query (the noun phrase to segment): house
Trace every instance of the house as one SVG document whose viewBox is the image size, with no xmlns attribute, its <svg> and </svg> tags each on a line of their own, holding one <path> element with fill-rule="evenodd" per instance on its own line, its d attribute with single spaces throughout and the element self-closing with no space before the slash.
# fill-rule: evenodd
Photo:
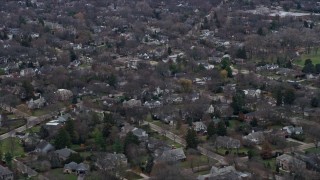
<svg viewBox="0 0 320 180">
<path fill-rule="evenodd" d="M 109 153 L 98 153 L 94 155 L 98 158 L 97 159 L 95 164 L 99 169 L 112 171 L 113 170 L 120 166 L 125 167 L 127 166 L 127 159 L 125 155 L 123 154 L 119 154 L 113 153 L 115 154 Z"/>
<path fill-rule="evenodd" d="M 1 165 L 0 166 L 0 180 L 12 180 L 14 179 L 13 174 L 13 172 L 8 169 L 8 168 Z"/>
<path fill-rule="evenodd" d="M 163 152 L 161 155 L 156 158 L 156 162 L 160 162 L 162 161 L 169 162 L 173 162 L 182 161 L 186 159 L 186 156 L 183 150 L 183 148 L 179 148 L 175 149 L 172 149 L 164 151 Z"/>
<path fill-rule="evenodd" d="M 132 99 L 131 100 L 125 101 L 123 103 L 123 107 L 131 108 L 134 107 L 140 107 L 142 104 L 140 100 Z"/>
<path fill-rule="evenodd" d="M 144 104 L 144 106 L 150 109 L 157 108 L 162 106 L 162 103 L 159 101 L 146 101 Z"/>
<path fill-rule="evenodd" d="M 25 76 L 31 77 L 36 75 L 36 73 L 34 69 L 30 68 L 27 68 L 20 71 L 20 76 L 27 77 Z"/>
<path fill-rule="evenodd" d="M 43 97 L 39 97 L 41 98 L 35 100 L 31 99 L 30 101 L 27 101 L 27 105 L 29 109 L 39 109 L 43 107 L 46 103 L 46 101 Z"/>
<path fill-rule="evenodd" d="M 147 145 L 147 149 L 154 154 L 154 157 L 158 157 L 159 156 L 165 151 L 172 149 L 171 145 L 170 147 L 166 142 L 153 138 L 150 138 Z"/>
<path fill-rule="evenodd" d="M 206 132 L 207 131 L 207 127 L 203 122 L 199 121 L 200 122 L 193 122 L 193 128 L 196 132 L 200 133 L 198 132 Z"/>
<path fill-rule="evenodd" d="M 291 126 L 286 126 L 281 129 L 288 133 L 288 135 L 292 135 L 293 134 L 298 135 L 303 134 L 303 130 L 301 126 L 300 127 L 296 127 L 289 125 Z"/>
<path fill-rule="evenodd" d="M 78 175 L 82 175 L 87 174 L 90 168 L 88 164 L 86 164 L 82 163 L 78 164 L 74 162 L 70 162 L 70 163 L 64 165 L 64 167 L 63 172 L 66 173 L 70 174 L 71 173 L 76 173 Z"/>
<path fill-rule="evenodd" d="M 38 153 L 44 154 L 48 154 L 47 153 L 54 150 L 54 146 L 48 142 L 44 140 L 42 140 L 36 147 L 34 151 Z"/>
<path fill-rule="evenodd" d="M 138 128 L 134 128 L 133 130 L 132 128 L 132 133 L 136 136 L 137 136 L 140 141 L 146 141 L 148 138 L 148 134 L 142 129 Z"/>
<path fill-rule="evenodd" d="M 60 149 L 53 152 L 56 154 L 57 154 L 60 160 L 64 161 L 68 159 L 72 153 L 76 153 L 76 152 L 68 148 L 62 148 L 64 149 Z"/>
<path fill-rule="evenodd" d="M 276 160 L 277 165 L 283 170 L 288 171 L 294 170 L 294 168 L 305 169 L 306 167 L 306 163 L 303 161 L 293 156 L 287 154 L 283 154 L 283 155 L 277 157 Z"/>
<path fill-rule="evenodd" d="M 249 178 L 251 177 L 251 174 L 246 172 L 240 172 L 235 169 L 234 166 L 228 166 L 221 168 L 217 168 L 219 167 L 212 166 L 212 167 L 209 174 L 203 175 L 199 175 L 197 179 L 198 180 L 218 179 L 225 180 L 239 180 Z"/>
<path fill-rule="evenodd" d="M 210 105 L 206 112 L 207 113 L 212 114 L 216 111 L 213 111 L 216 109 L 212 106 L 214 105 Z"/>
<path fill-rule="evenodd" d="M 248 141 L 251 143 L 256 144 L 256 145 L 261 144 L 264 140 L 265 139 L 264 134 L 264 133 L 260 131 L 258 132 L 253 132 L 249 134 L 248 135 L 243 137 L 243 140 Z"/>
<path fill-rule="evenodd" d="M 216 139 L 215 144 L 217 148 L 221 148 L 219 147 L 230 149 L 235 149 L 240 148 L 240 140 L 231 138 L 232 137 L 224 136 L 218 136 Z"/>
<path fill-rule="evenodd" d="M 124 123 L 124 125 L 125 126 L 121 127 L 121 132 L 119 134 L 120 137 L 125 137 L 127 134 L 128 133 L 132 131 L 135 127 L 131 125 L 128 123 Z"/>
<path fill-rule="evenodd" d="M 252 89 L 246 89 L 248 90 L 243 90 L 244 93 L 246 97 L 253 98 L 260 98 L 261 94 L 261 90 L 259 89 L 254 90 Z"/>
<path fill-rule="evenodd" d="M 65 89 L 59 89 L 55 92 L 55 96 L 57 100 L 61 101 L 65 101 L 70 99 L 73 95 L 72 91 Z"/>
</svg>

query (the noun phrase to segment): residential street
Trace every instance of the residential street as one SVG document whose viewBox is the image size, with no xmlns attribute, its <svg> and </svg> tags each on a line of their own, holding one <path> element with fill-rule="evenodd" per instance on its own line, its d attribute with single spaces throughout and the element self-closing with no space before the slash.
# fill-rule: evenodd
<svg viewBox="0 0 320 180">
<path fill-rule="evenodd" d="M 150 128 L 155 131 L 159 133 L 164 135 L 170 139 L 184 146 L 186 146 L 186 143 L 184 139 L 167 130 L 165 130 L 162 128 L 154 124 L 149 122 L 144 122 L 147 124 L 149 124 Z M 208 157 L 216 160 L 221 164 L 227 164 L 224 157 L 213 152 L 203 147 L 199 146 L 198 145 L 198 149 L 202 155 L 208 156 Z"/>
</svg>

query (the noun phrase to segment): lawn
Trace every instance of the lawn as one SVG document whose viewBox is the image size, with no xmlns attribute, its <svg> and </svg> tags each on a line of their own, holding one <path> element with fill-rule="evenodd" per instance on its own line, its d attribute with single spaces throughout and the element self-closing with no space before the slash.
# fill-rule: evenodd
<svg viewBox="0 0 320 180">
<path fill-rule="evenodd" d="M 44 172 L 44 176 L 49 178 L 50 179 L 68 180 L 77 180 L 77 176 L 74 174 L 65 174 L 63 173 L 63 169 L 61 168 L 56 168 L 58 169 L 53 169 L 45 173 Z"/>
<path fill-rule="evenodd" d="M 201 166 L 213 164 L 214 163 L 210 158 L 208 161 L 208 157 L 203 155 L 188 155 L 187 159 L 179 164 L 183 168 L 188 169 L 193 167 L 194 168 Z"/>
<path fill-rule="evenodd" d="M 200 171 L 195 173 L 195 175 L 199 176 L 200 175 L 205 175 L 210 173 L 210 169 L 208 170 Z"/>
<path fill-rule="evenodd" d="M 172 140 L 168 138 L 167 137 L 160 134 L 156 132 L 152 132 L 150 135 L 151 137 L 161 140 L 165 142 L 169 145 L 172 145 L 176 148 L 184 147 L 182 145 L 176 142 L 175 142 Z"/>
<path fill-rule="evenodd" d="M 6 123 L 6 125 L 4 125 L 1 127 L 0 128 L 0 134 L 3 134 L 9 132 L 9 131 L 17 128 L 22 126 L 26 124 L 26 120 L 24 119 L 19 119 L 15 120 L 8 120 Z"/>
<path fill-rule="evenodd" d="M 240 148 L 237 150 L 238 149 L 233 149 L 219 148 L 216 150 L 214 151 L 217 153 L 223 156 L 225 156 L 227 151 L 229 151 L 229 154 L 234 154 L 238 152 L 239 153 L 244 153 L 246 156 L 249 150 L 248 148 L 242 147 Z"/>
<path fill-rule="evenodd" d="M 263 164 L 268 168 L 270 168 L 274 173 L 276 170 L 276 158 L 271 158 L 273 159 L 263 160 L 262 159 Z"/>
<path fill-rule="evenodd" d="M 298 60 L 294 63 L 300 66 L 304 66 L 305 60 L 307 59 L 311 59 L 314 65 L 316 64 L 320 64 L 320 53 L 317 53 L 317 55 L 314 51 L 309 54 L 303 54 L 301 55 L 301 59 Z"/>
<path fill-rule="evenodd" d="M 313 148 L 306 149 L 305 152 L 308 153 L 320 153 L 320 148 L 313 147 Z"/>
<path fill-rule="evenodd" d="M 32 112 L 33 117 L 34 116 L 38 116 L 36 117 L 44 115 L 49 113 L 49 111 L 44 109 L 38 109 L 33 111 Z"/>
<path fill-rule="evenodd" d="M 229 120 L 229 127 L 230 129 L 234 129 L 240 124 L 242 123 L 238 120 Z"/>
<path fill-rule="evenodd" d="M 20 142 L 19 138 L 10 137 L 10 138 L 5 139 L 0 141 L 1 147 L 1 152 L 3 153 L 10 152 L 14 155 L 12 156 L 23 156 L 24 154 L 24 150 Z"/>
<path fill-rule="evenodd" d="M 144 178 L 135 173 L 130 171 L 126 171 L 125 175 L 124 176 L 125 178 L 129 180 L 134 180 L 140 179 Z"/>
</svg>

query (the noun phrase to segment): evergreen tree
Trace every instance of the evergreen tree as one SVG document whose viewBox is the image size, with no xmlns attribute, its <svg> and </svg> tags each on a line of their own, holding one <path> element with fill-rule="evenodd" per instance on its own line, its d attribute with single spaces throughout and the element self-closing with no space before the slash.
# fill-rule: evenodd
<svg viewBox="0 0 320 180">
<path fill-rule="evenodd" d="M 154 162 L 154 158 L 151 156 L 149 156 L 148 159 L 145 169 L 145 172 L 149 174 L 151 173 L 154 163 L 152 162 Z"/>
<path fill-rule="evenodd" d="M 232 98 L 233 102 L 232 100 L 231 107 L 233 108 L 234 112 L 234 114 L 239 114 L 239 112 L 243 111 L 243 108 L 245 104 L 245 95 L 243 91 L 238 91 Z"/>
<path fill-rule="evenodd" d="M 217 129 L 217 135 L 222 136 L 226 136 L 227 134 L 227 129 L 225 124 L 224 121 L 220 121 L 218 124 Z"/>
<path fill-rule="evenodd" d="M 118 139 L 117 138 L 112 146 L 113 151 L 117 153 L 122 153 L 123 151 L 123 146 L 120 140 Z"/>
<path fill-rule="evenodd" d="M 73 50 L 71 50 L 69 56 L 70 56 L 70 60 L 71 62 L 76 60 L 77 58 L 77 56 Z"/>
<path fill-rule="evenodd" d="M 41 126 L 38 135 L 39 133 L 40 138 L 43 139 L 47 138 L 49 135 L 49 131 L 43 126 Z"/>
<path fill-rule="evenodd" d="M 319 99 L 315 97 L 311 99 L 311 106 L 314 107 L 318 107 L 319 105 Z"/>
<path fill-rule="evenodd" d="M 197 134 L 195 130 L 191 129 L 190 128 L 187 132 L 186 139 L 187 147 L 186 147 L 187 149 L 190 148 L 196 149 L 198 145 L 199 142 L 198 141 Z"/>
<path fill-rule="evenodd" d="M 293 104 L 293 103 L 295 100 L 295 93 L 294 89 L 287 89 L 284 94 L 284 102 L 285 104 L 289 104 L 289 105 Z"/>
<path fill-rule="evenodd" d="M 283 95 L 280 87 L 278 88 L 277 89 L 275 93 L 276 103 L 277 107 L 278 106 L 282 105 L 283 101 Z"/>
<path fill-rule="evenodd" d="M 61 149 L 67 147 L 71 145 L 71 140 L 70 136 L 66 130 L 64 129 L 66 128 L 61 128 L 56 136 L 54 140 L 54 145 L 56 149 Z"/>
<path fill-rule="evenodd" d="M 172 48 L 170 47 L 169 46 L 167 51 L 168 55 L 171 55 L 172 53 Z"/>
<path fill-rule="evenodd" d="M 10 152 L 6 152 L 8 153 L 5 153 L 5 157 L 4 157 L 6 164 L 10 167 L 11 167 L 13 158 L 12 154 Z"/>
<path fill-rule="evenodd" d="M 244 59 L 248 59 L 247 58 L 245 47 L 241 47 L 243 48 L 239 48 L 237 51 L 236 56 L 238 58 Z"/>
<path fill-rule="evenodd" d="M 216 135 L 216 131 L 215 124 L 213 121 L 211 121 L 208 126 L 207 130 L 207 134 L 208 138 L 212 137 L 215 133 Z"/>
<path fill-rule="evenodd" d="M 126 136 L 124 142 L 124 147 L 125 153 L 129 144 L 134 144 L 139 145 L 140 142 L 137 136 L 136 136 L 131 132 L 129 132 Z"/>
<path fill-rule="evenodd" d="M 77 140 L 75 135 L 74 122 L 73 120 L 69 119 L 66 121 L 65 129 L 68 133 L 70 137 L 72 142 L 75 143 Z"/>
<path fill-rule="evenodd" d="M 227 77 L 232 78 L 233 77 L 232 70 L 230 66 L 229 65 L 226 69 L 227 73 Z"/>
<path fill-rule="evenodd" d="M 102 132 L 97 129 L 96 129 L 93 134 L 94 138 L 95 144 L 98 145 L 99 148 L 101 148 L 101 150 L 105 150 L 106 146 L 106 140 L 103 136 Z"/>
</svg>

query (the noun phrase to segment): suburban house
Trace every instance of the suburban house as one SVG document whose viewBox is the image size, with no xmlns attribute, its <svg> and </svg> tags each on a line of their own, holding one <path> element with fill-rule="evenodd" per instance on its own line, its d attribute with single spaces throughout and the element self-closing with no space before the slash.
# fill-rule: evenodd
<svg viewBox="0 0 320 180">
<path fill-rule="evenodd" d="M 64 149 L 60 149 L 53 152 L 56 154 L 57 154 L 60 160 L 64 161 L 68 159 L 72 153 L 78 153 L 68 148 L 62 148 Z"/>
<path fill-rule="evenodd" d="M 209 174 L 203 175 L 199 175 L 197 179 L 200 180 L 217 179 L 235 180 L 240 180 L 248 178 L 252 177 L 251 176 L 251 174 L 249 173 L 240 172 L 235 169 L 234 166 L 228 166 L 221 168 L 217 168 L 219 167 L 212 166 L 212 167 Z"/>
<path fill-rule="evenodd" d="M 35 100 L 31 99 L 30 101 L 27 101 L 27 105 L 29 109 L 39 109 L 43 107 L 46 103 L 46 101 L 43 97 L 39 97 L 41 98 Z"/>
<path fill-rule="evenodd" d="M 63 172 L 66 173 L 70 174 L 71 173 L 76 173 L 76 175 L 82 175 L 87 174 L 90 168 L 88 164 L 80 163 L 78 164 L 74 162 L 70 162 L 70 163 L 64 165 L 64 167 Z"/>
<path fill-rule="evenodd" d="M 12 180 L 14 179 L 13 174 L 14 173 L 7 168 L 8 167 L 2 167 L 4 166 L 0 165 L 0 180 Z"/>
<path fill-rule="evenodd" d="M 198 133 L 203 133 L 207 131 L 207 127 L 203 122 L 199 121 L 200 122 L 193 122 L 193 129 Z"/>
<path fill-rule="evenodd" d="M 140 100 L 132 99 L 131 100 L 125 101 L 123 103 L 123 107 L 131 108 L 134 107 L 140 107 L 142 104 Z"/>
<path fill-rule="evenodd" d="M 139 138 L 140 141 L 144 141 L 148 140 L 148 134 L 142 129 L 138 128 L 134 128 L 133 130 L 132 128 L 132 133 Z"/>
<path fill-rule="evenodd" d="M 260 144 L 264 141 L 265 137 L 263 132 L 259 131 L 260 132 L 253 132 L 249 134 L 248 135 L 243 137 L 243 140 L 248 141 L 251 143 L 256 144 L 256 145 Z"/>
<path fill-rule="evenodd" d="M 121 133 L 120 131 L 119 135 L 121 138 L 126 136 L 127 134 L 128 133 L 132 131 L 135 127 L 131 125 L 130 124 L 125 122 L 123 127 L 121 127 Z"/>
<path fill-rule="evenodd" d="M 55 96 L 57 100 L 61 101 L 65 101 L 70 99 L 73 95 L 72 91 L 65 89 L 59 89 L 55 92 Z"/>
<path fill-rule="evenodd" d="M 54 150 L 55 149 L 53 145 L 48 142 L 44 140 L 42 140 L 36 147 L 34 151 L 38 153 L 44 154 L 48 154 L 47 153 Z"/>
<path fill-rule="evenodd" d="M 163 152 L 161 155 L 156 158 L 156 162 L 160 162 L 162 161 L 169 162 L 173 162 L 182 161 L 186 159 L 186 156 L 183 150 L 183 148 L 179 148 L 175 149 L 172 149 L 164 151 Z"/>
<path fill-rule="evenodd" d="M 94 155 L 98 158 L 97 159 L 95 165 L 100 169 L 104 170 L 108 170 L 111 171 L 117 168 L 118 167 L 123 166 L 121 167 L 126 167 L 128 162 L 126 157 L 124 154 L 108 153 L 98 153 Z"/>
<path fill-rule="evenodd" d="M 283 155 L 277 157 L 276 160 L 277 165 L 283 170 L 288 171 L 294 170 L 294 168 L 303 169 L 307 168 L 306 167 L 306 163 L 303 161 L 293 156 L 287 154 L 283 154 Z"/>
<path fill-rule="evenodd" d="M 303 134 L 303 130 L 301 126 L 299 127 L 290 126 L 286 126 L 281 129 L 288 133 L 288 135 L 292 135 L 293 134 L 298 135 Z"/>
<path fill-rule="evenodd" d="M 223 147 L 221 148 L 234 149 L 240 148 L 240 140 L 231 138 L 232 137 L 224 136 L 219 136 L 216 138 L 215 145 L 218 148 Z"/>
</svg>

